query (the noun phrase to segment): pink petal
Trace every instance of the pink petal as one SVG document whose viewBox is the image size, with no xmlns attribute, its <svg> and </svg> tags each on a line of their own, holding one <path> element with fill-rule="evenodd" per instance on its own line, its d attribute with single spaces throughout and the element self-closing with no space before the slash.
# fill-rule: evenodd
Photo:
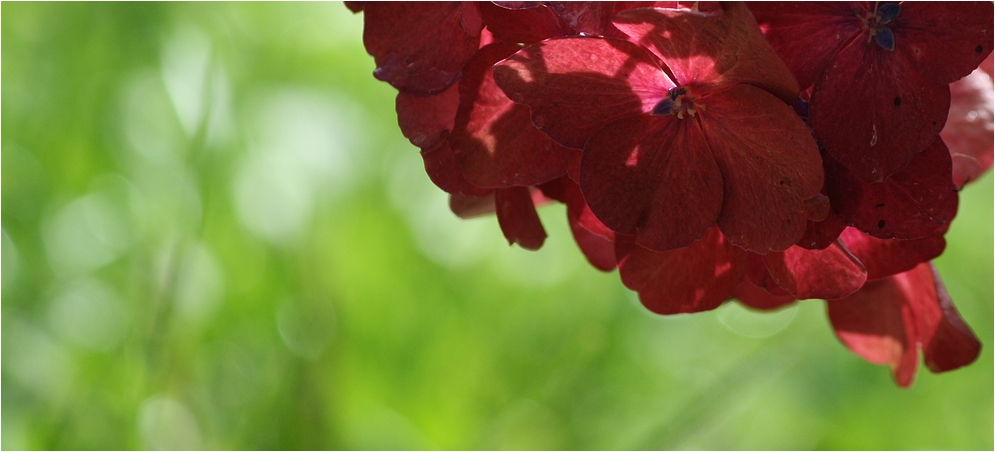
<svg viewBox="0 0 995 452">
<path fill-rule="evenodd" d="M 715 223 L 722 205 L 722 177 L 697 122 L 690 118 L 681 120 L 674 116 L 659 116 L 639 115 L 616 121 L 595 134 L 587 144 L 581 166 L 580 187 L 591 210 L 605 225 L 615 231 L 636 236 L 636 243 L 652 250 L 661 251 L 684 247 L 701 238 Z"/>
<path fill-rule="evenodd" d="M 566 169 L 560 155 L 568 151 L 532 126 L 527 106 L 513 103 L 494 83 L 492 65 L 520 49 L 516 44 L 496 43 L 480 49 L 466 66 L 459 85 L 460 105 L 449 142 L 458 165 L 464 177 L 472 184 L 488 188 L 502 188 L 512 186 L 525 186 L 543 183 L 566 174 Z"/>
<path fill-rule="evenodd" d="M 929 235 L 950 221 L 956 213 L 958 198 L 952 179 L 950 155 L 941 139 L 937 139 L 926 149 L 915 156 L 909 165 L 883 182 L 877 183 L 868 183 L 859 179 L 830 157 L 825 158 L 827 175 L 826 186 L 834 209 L 844 222 L 878 238 L 916 239 Z"/>
<path fill-rule="evenodd" d="M 896 51 L 909 60 L 917 72 L 928 79 L 940 83 L 951 83 L 969 74 L 992 52 L 994 36 L 992 32 L 993 14 L 992 2 L 903 2 L 901 12 L 889 26 L 895 31 Z"/>
<path fill-rule="evenodd" d="M 841 46 L 848 40 L 860 32 L 861 23 L 853 14 L 853 7 L 843 2 L 751 2 L 746 4 L 752 12 L 767 40 L 798 80 L 799 85 L 805 89 L 815 83 L 817 76 L 825 69 Z"/>
<path fill-rule="evenodd" d="M 874 238 L 854 228 L 848 228 L 839 236 L 847 247 L 867 269 L 867 276 L 870 281 L 910 270 L 921 264 L 939 256 L 944 250 L 946 243 L 942 233 L 935 233 L 919 239 L 905 240 Z"/>
<path fill-rule="evenodd" d="M 808 129 L 792 109 L 768 93 L 750 85 L 740 85 L 701 99 L 706 108 L 700 117 L 705 137 L 722 174 L 723 188 L 722 211 L 717 223 L 730 242 L 745 249 L 763 254 L 770 251 L 783 251 L 798 241 L 805 233 L 807 222 L 805 201 L 819 193 L 823 184 L 823 173 L 820 155 Z"/>
<path fill-rule="evenodd" d="M 377 79 L 388 82 L 399 90 L 417 95 L 428 95 L 438 93 L 449 87 L 459 79 L 461 69 L 478 48 L 480 31 L 483 25 L 476 5 L 471 2 L 368 2 L 364 9 L 364 31 L 363 40 L 367 50 L 374 57 L 377 67 L 373 74 Z"/>
<path fill-rule="evenodd" d="M 736 290 L 735 297 L 743 304 L 751 308 L 763 310 L 772 310 L 780 308 L 795 302 L 795 298 L 789 295 L 781 296 L 772 295 L 764 289 L 759 287 L 746 278 Z"/>
<path fill-rule="evenodd" d="M 875 45 L 868 46 L 858 38 L 842 49 L 833 62 L 816 81 L 809 109 L 809 123 L 820 141 L 832 156 L 864 181 L 879 182 L 904 168 L 914 156 L 933 141 L 945 124 L 950 98 L 948 86 L 923 79 L 904 59 Z"/>
<path fill-rule="evenodd" d="M 495 202 L 498 221 L 503 232 L 510 245 L 517 243 L 523 248 L 531 250 L 539 250 L 547 236 L 536 211 L 532 196 L 527 187 L 512 187 L 504 189 L 495 190 Z"/>
<path fill-rule="evenodd" d="M 863 266 L 844 246 L 837 242 L 823 250 L 810 250 L 794 246 L 783 252 L 766 254 L 765 261 L 769 273 L 777 284 L 798 299 L 818 298 L 823 299 L 839 299 L 850 295 L 862 287 L 867 279 L 867 273 Z"/>
<path fill-rule="evenodd" d="M 638 292 L 641 302 L 650 310 L 659 314 L 671 314 L 697 312 L 714 309 L 733 296 L 745 275 L 747 253 L 727 242 L 717 228 L 712 228 L 703 239 L 687 247 L 661 253 L 648 250 L 635 244 L 631 237 L 617 236 L 616 252 L 622 282 L 629 288 Z"/>
<path fill-rule="evenodd" d="M 995 126 L 993 126 L 993 85 L 991 77 L 981 69 L 977 69 L 972 74 L 951 84 L 951 105 L 946 125 L 940 135 L 950 151 L 953 161 L 953 170 L 955 186 L 959 189 L 968 182 L 974 180 L 991 167 L 993 162 L 993 142 L 995 142 Z"/>
<path fill-rule="evenodd" d="M 792 74 L 763 37 L 749 11 L 740 3 L 725 4 L 722 15 L 700 14 L 677 10 L 653 9 L 635 9 L 619 13 L 614 20 L 615 26 L 662 59 L 672 72 L 678 85 L 691 87 L 707 85 L 716 90 L 739 84 L 748 84 L 761 88 L 790 103 L 798 96 L 800 89 Z"/>
<path fill-rule="evenodd" d="M 590 136 L 606 125 L 623 117 L 649 112 L 674 86 L 649 52 L 629 42 L 602 38 L 577 37 L 573 38 L 552 39 L 528 46 L 495 66 L 494 77 L 498 85 L 512 100 L 530 106 L 533 125 L 561 144 L 574 149 L 582 149 Z"/>
</svg>

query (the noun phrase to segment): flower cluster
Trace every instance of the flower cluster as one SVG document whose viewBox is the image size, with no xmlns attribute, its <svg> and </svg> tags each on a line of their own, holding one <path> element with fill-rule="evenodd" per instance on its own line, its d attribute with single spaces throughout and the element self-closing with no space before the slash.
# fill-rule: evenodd
<svg viewBox="0 0 995 452">
<path fill-rule="evenodd" d="M 429 178 L 451 196 L 450 209 L 462 218 L 494 212 L 508 242 L 534 251 L 547 238 L 535 207 L 550 202 L 566 203 L 569 226 L 581 251 L 598 270 L 618 270 L 623 283 L 654 313 L 671 314 L 707 311 L 733 299 L 757 310 L 777 309 L 801 299 L 827 299 L 829 319 L 842 343 L 870 362 L 889 365 L 899 386 L 912 384 L 922 351 L 928 369 L 938 373 L 969 364 L 979 355 L 980 343 L 958 314 L 930 261 L 944 251 L 944 235 L 957 211 L 958 190 L 992 166 L 992 3 L 808 3 L 546 2 L 440 3 L 346 2 L 351 10 L 364 13 L 364 44 L 376 63 L 375 77 L 399 89 L 396 106 L 400 130 L 421 152 Z"/>
</svg>

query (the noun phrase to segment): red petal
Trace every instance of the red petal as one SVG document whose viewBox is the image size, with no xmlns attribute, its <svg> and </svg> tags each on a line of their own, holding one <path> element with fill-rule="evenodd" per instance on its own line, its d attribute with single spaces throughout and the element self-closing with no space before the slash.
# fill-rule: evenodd
<svg viewBox="0 0 995 452">
<path fill-rule="evenodd" d="M 658 251 L 684 247 L 701 238 L 715 223 L 722 205 L 722 178 L 697 122 L 691 119 L 681 120 L 674 116 L 657 116 L 641 115 L 623 119 L 609 125 L 593 136 L 586 146 L 581 168 L 580 187 L 592 211 L 607 226 L 617 232 L 634 235 L 639 245 Z"/>
<path fill-rule="evenodd" d="M 811 220 L 808 221 L 805 235 L 798 241 L 797 245 L 804 248 L 812 250 L 823 249 L 834 243 L 846 227 L 846 226 L 834 212 L 830 211 L 824 220 L 816 222 Z"/>
<path fill-rule="evenodd" d="M 927 367 L 934 372 L 944 372 L 964 366 L 976 360 L 980 353 L 981 343 L 960 316 L 952 302 L 935 268 L 931 263 L 924 263 L 912 271 L 903 274 L 909 293 L 919 295 L 910 297 L 910 302 L 916 316 L 919 339 Z"/>
<path fill-rule="evenodd" d="M 566 176 L 540 186 L 545 195 L 567 204 L 567 215 L 569 224 L 575 240 L 584 255 L 593 266 L 603 271 L 612 271 L 616 266 L 616 260 L 614 250 L 614 233 L 600 222 L 589 209 L 577 184 Z"/>
<path fill-rule="evenodd" d="M 479 6 L 484 23 L 497 39 L 513 43 L 520 43 L 531 44 L 548 38 L 568 36 L 574 34 L 573 30 L 562 20 L 552 8 L 538 5 L 535 7 L 523 9 L 510 9 L 498 6 L 489 2 L 481 2 Z"/>
<path fill-rule="evenodd" d="M 773 310 L 783 307 L 796 301 L 795 298 L 789 295 L 785 296 L 776 296 L 771 294 L 754 284 L 747 278 L 740 285 L 736 291 L 735 296 L 741 303 L 754 309 L 767 310 Z"/>
<path fill-rule="evenodd" d="M 768 93 L 752 86 L 740 85 L 701 99 L 706 107 L 700 118 L 705 137 L 722 173 L 723 191 L 722 211 L 717 223 L 729 241 L 748 250 L 763 254 L 769 251 L 783 251 L 798 241 L 806 231 L 807 220 L 805 201 L 819 193 L 823 185 L 823 174 L 819 153 L 808 129 L 792 109 Z"/>
<path fill-rule="evenodd" d="M 618 236 L 616 244 L 616 254 L 618 258 L 621 279 L 627 287 L 638 292 L 641 301 L 649 310 L 661 314 L 671 314 L 697 312 L 714 309 L 733 296 L 745 274 L 747 253 L 727 242 L 717 228 L 712 228 L 702 240 L 684 248 L 661 253 L 648 250 L 635 244 L 631 237 Z"/>
<path fill-rule="evenodd" d="M 993 122 L 994 112 L 993 105 L 992 78 L 978 68 L 972 74 L 950 85 L 951 95 L 951 105 L 946 125 L 940 135 L 950 151 L 953 161 L 954 182 L 958 189 L 968 182 L 974 180 L 991 167 L 993 162 L 993 144 L 995 137 Z"/>
<path fill-rule="evenodd" d="M 918 366 L 918 354 L 916 346 L 916 331 L 913 311 L 907 302 L 908 295 L 894 276 L 885 279 L 868 282 L 861 290 L 842 300 L 827 301 L 829 318 L 839 339 L 856 354 L 875 364 L 888 364 L 891 368 L 896 382 L 903 387 L 911 386 Z"/>
<path fill-rule="evenodd" d="M 931 263 L 923 263 L 911 270 L 869 283 L 862 289 L 847 299 L 829 302 L 829 317 L 840 339 L 857 354 L 874 363 L 889 364 L 899 385 L 908 387 L 911 383 L 918 363 L 917 348 L 922 348 L 927 366 L 934 372 L 944 372 L 969 364 L 978 357 L 981 344 L 958 314 Z"/>
<path fill-rule="evenodd" d="M 375 59 L 377 68 L 373 75 L 378 79 L 389 83 L 399 90 L 418 95 L 427 95 L 441 92 L 457 81 L 463 66 L 477 50 L 482 23 L 476 5 L 471 2 L 464 3 L 458 2 L 370 2 L 365 5 L 364 32 L 363 40 L 367 50 Z"/>
<path fill-rule="evenodd" d="M 476 197 L 484 197 L 490 194 L 491 190 L 478 187 L 467 182 L 460 172 L 447 141 L 442 139 L 432 147 L 425 147 L 421 152 L 426 171 L 433 183 L 441 189 L 451 194 L 461 194 Z"/>
<path fill-rule="evenodd" d="M 399 125 L 403 135 L 410 140 L 413 145 L 420 147 L 432 147 L 444 136 L 445 132 L 452 130 L 459 103 L 459 92 L 456 84 L 437 95 L 432 96 L 418 97 L 402 92 L 397 95 L 396 102 L 396 109 Z"/>
<path fill-rule="evenodd" d="M 529 105 L 534 125 L 562 145 L 582 150 L 589 137 L 606 125 L 626 116 L 648 113 L 674 86 L 649 52 L 629 42 L 609 39 L 580 37 L 548 40 L 526 47 L 494 67 L 495 81 L 513 101 Z"/>
<path fill-rule="evenodd" d="M 862 287 L 867 279 L 867 272 L 861 264 L 847 249 L 838 242 L 822 250 L 810 250 L 794 246 L 783 252 L 766 254 L 765 261 L 769 273 L 777 284 L 798 299 L 818 298 L 823 299 L 839 299 L 850 295 Z"/>
<path fill-rule="evenodd" d="M 494 84 L 492 65 L 520 49 L 517 45 L 505 43 L 495 43 L 482 48 L 465 67 L 459 87 L 460 105 L 449 141 L 458 165 L 464 177 L 473 184 L 481 187 L 498 188 L 533 185 L 545 182 L 566 174 L 566 169 L 560 156 L 566 150 L 532 126 L 527 106 L 515 104 Z"/>
<path fill-rule="evenodd" d="M 890 238 L 911 239 L 924 237 L 934 232 L 952 219 L 956 213 L 958 198 L 952 179 L 950 155 L 940 138 L 914 157 L 907 167 L 881 183 L 868 183 L 859 179 L 830 157 L 825 158 L 827 175 L 826 188 L 836 212 L 844 222 L 878 238 Z"/>
<path fill-rule="evenodd" d="M 844 48 L 816 81 L 809 109 L 809 123 L 829 154 L 866 182 L 880 182 L 905 167 L 914 156 L 933 141 L 944 125 L 949 107 L 950 96 L 948 86 L 923 79 L 904 59 L 875 45 L 867 46 L 859 38 Z"/>
<path fill-rule="evenodd" d="M 806 88 L 814 84 L 817 77 L 826 67 L 843 44 L 860 31 L 861 22 L 854 17 L 853 10 L 848 4 L 840 2 L 751 2 L 746 4 L 752 12 L 769 43 L 797 78 L 800 86 Z"/>
<path fill-rule="evenodd" d="M 969 74 L 993 51 L 993 8 L 991 2 L 903 2 L 901 12 L 889 26 L 894 32 L 896 43 L 896 52 L 908 59 L 919 74 L 938 83 L 950 83 Z"/>
<path fill-rule="evenodd" d="M 874 238 L 854 228 L 846 228 L 840 237 L 849 250 L 855 255 L 866 268 L 869 280 L 878 279 L 910 270 L 921 264 L 939 256 L 944 250 L 946 243 L 942 233 L 936 233 L 919 239 L 907 240 L 890 239 L 886 240 Z"/>
<path fill-rule="evenodd" d="M 344 1 L 345 5 L 348 9 L 354 13 L 362 12 L 367 2 L 363 1 Z"/>
<path fill-rule="evenodd" d="M 568 25 L 579 33 L 583 33 L 587 35 L 604 36 L 611 26 L 611 18 L 614 12 L 614 6 L 612 2 L 553 1 L 548 3 L 564 21 Z"/>
<path fill-rule="evenodd" d="M 450 195 L 449 204 L 450 210 L 460 218 L 465 219 L 473 218 L 494 213 L 496 212 L 494 190 L 489 190 L 487 195 L 479 197 L 475 196 L 462 195 L 457 193 Z"/>
<path fill-rule="evenodd" d="M 673 72 L 676 81 L 682 86 L 710 85 L 716 89 L 741 84 L 749 84 L 768 91 L 790 104 L 798 95 L 800 90 L 793 76 L 763 37 L 749 11 L 740 3 L 725 4 L 723 14 L 716 16 L 677 10 L 653 9 L 637 9 L 621 12 L 614 20 L 615 25 L 634 40 L 659 56 Z"/>
<path fill-rule="evenodd" d="M 495 200 L 498 222 L 504 234 L 510 245 L 517 243 L 523 248 L 531 250 L 539 250 L 547 236 L 536 212 L 531 193 L 527 187 L 512 187 L 504 189 L 495 190 Z"/>
<path fill-rule="evenodd" d="M 765 261 L 765 256 L 754 253 L 748 253 L 749 255 L 747 262 L 747 278 L 754 285 L 762 289 L 774 297 L 790 297 L 793 299 L 790 294 L 778 285 L 771 276 Z"/>
</svg>

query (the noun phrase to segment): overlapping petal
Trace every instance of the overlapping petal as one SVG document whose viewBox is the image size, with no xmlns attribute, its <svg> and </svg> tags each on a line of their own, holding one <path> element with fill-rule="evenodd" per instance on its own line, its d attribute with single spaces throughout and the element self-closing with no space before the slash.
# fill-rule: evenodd
<svg viewBox="0 0 995 452">
<path fill-rule="evenodd" d="M 531 126 L 528 106 L 513 103 L 493 82 L 492 65 L 520 49 L 516 44 L 494 43 L 480 49 L 463 70 L 463 77 L 459 84 L 460 104 L 449 140 L 456 161 L 464 177 L 471 183 L 480 187 L 499 188 L 540 184 L 567 174 L 563 154 L 572 153 Z"/>
<path fill-rule="evenodd" d="M 641 8 L 620 12 L 614 20 L 615 25 L 633 40 L 653 52 L 665 62 L 678 85 L 691 87 L 706 86 L 717 91 L 739 84 L 753 85 L 766 91 L 789 103 L 797 97 L 800 90 L 794 77 L 763 37 L 750 13 L 742 3 L 723 4 L 722 13 L 697 14 L 679 10 Z"/>
<path fill-rule="evenodd" d="M 923 262 L 927 262 L 939 256 L 944 250 L 946 243 L 942 233 L 935 233 L 919 239 L 906 240 L 890 239 L 877 239 L 854 228 L 847 228 L 839 237 L 849 250 L 857 257 L 867 270 L 867 280 L 878 279 L 911 270 Z"/>
<path fill-rule="evenodd" d="M 729 243 L 717 228 L 712 228 L 702 239 L 687 247 L 665 252 L 655 252 L 636 245 L 631 236 L 617 236 L 615 250 L 622 282 L 629 288 L 638 292 L 641 302 L 651 311 L 661 314 L 671 314 L 697 312 L 714 309 L 733 296 L 745 276 L 747 252 Z"/>
<path fill-rule="evenodd" d="M 840 340 L 858 355 L 873 363 L 890 365 L 897 384 L 904 387 L 911 386 L 918 366 L 918 350 L 922 348 L 927 366 L 934 372 L 948 371 L 969 364 L 976 359 L 980 350 L 980 343 L 958 314 L 931 264 L 923 263 L 909 271 L 871 282 L 858 292 L 845 299 L 828 302 L 829 317 Z"/>
<path fill-rule="evenodd" d="M 878 238 L 912 239 L 927 236 L 947 224 L 956 214 L 958 196 L 952 180 L 951 157 L 942 140 L 937 138 L 928 148 L 920 153 L 901 171 L 893 175 L 883 182 L 866 183 L 828 156 L 825 157 L 827 178 L 826 187 L 832 201 L 833 208 L 844 222 Z"/>
<path fill-rule="evenodd" d="M 586 147 L 581 167 L 580 187 L 591 209 L 604 224 L 615 231 L 636 236 L 636 243 L 651 249 L 662 251 L 686 246 L 699 239 L 715 224 L 722 206 L 722 176 L 697 122 L 690 120 L 680 120 L 673 116 L 658 117 L 639 114 L 612 123 L 593 136 Z"/>
<path fill-rule="evenodd" d="M 438 93 L 448 88 L 459 79 L 461 69 L 477 50 L 481 31 L 483 26 L 477 6 L 472 2 L 369 2 L 364 5 L 364 30 L 363 41 L 368 52 L 374 57 L 377 68 L 373 73 L 376 78 L 389 83 L 399 90 L 417 95 L 428 95 Z"/>
<path fill-rule="evenodd" d="M 869 182 L 880 182 L 904 168 L 914 156 L 932 142 L 944 126 L 950 103 L 950 94 L 947 85 L 923 79 L 904 59 L 898 58 L 878 46 L 867 47 L 865 43 L 855 40 L 840 51 L 833 62 L 816 81 L 809 110 L 809 123 L 831 156 L 863 180 Z"/>
<path fill-rule="evenodd" d="M 517 243 L 523 248 L 533 250 L 540 249 L 547 236 L 536 211 L 532 195 L 527 187 L 513 187 L 509 188 L 496 190 L 494 195 L 497 218 L 500 226 L 510 245 Z"/>
<path fill-rule="evenodd" d="M 965 2 L 902 2 L 901 14 L 889 26 L 893 29 L 896 40 L 905 45 L 896 45 L 896 51 L 911 63 L 918 74 L 938 83 L 951 83 L 971 73 L 993 50 L 993 7 L 991 2 L 981 1 Z"/>
<path fill-rule="evenodd" d="M 562 145 L 581 150 L 589 138 L 603 127 L 623 117 L 650 112 L 674 85 L 661 68 L 653 55 L 635 44 L 621 40 L 587 37 L 552 39 L 528 46 L 495 66 L 494 79 L 511 100 L 530 106 L 533 125 Z"/>
<path fill-rule="evenodd" d="M 783 252 L 767 254 L 764 258 L 767 270 L 776 283 L 796 299 L 840 299 L 850 295 L 862 287 L 867 279 L 867 272 L 862 264 L 850 252 L 847 248 L 838 242 L 822 250 L 809 250 L 795 245 Z"/>
<path fill-rule="evenodd" d="M 819 193 L 823 184 L 823 173 L 817 147 L 806 127 L 788 106 L 766 92 L 749 85 L 739 85 L 703 99 L 708 108 L 702 115 L 701 122 L 705 137 L 722 173 L 723 183 L 723 202 L 718 224 L 729 241 L 748 250 L 763 254 L 770 251 L 783 251 L 803 237 L 807 223 L 805 201 Z"/>
</svg>

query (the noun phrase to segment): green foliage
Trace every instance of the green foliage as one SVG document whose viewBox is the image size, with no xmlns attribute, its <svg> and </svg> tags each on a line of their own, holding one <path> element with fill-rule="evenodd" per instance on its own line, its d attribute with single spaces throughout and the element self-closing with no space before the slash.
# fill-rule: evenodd
<svg viewBox="0 0 995 452">
<path fill-rule="evenodd" d="M 398 132 L 393 111 L 394 89 L 372 78 L 373 61 L 362 49 L 362 19 L 339 4 L 181 3 L 3 3 L 2 8 L 2 447 L 6 449 L 617 449 L 949 449 L 993 448 L 992 176 L 965 189 L 945 255 L 936 262 L 961 313 L 986 345 L 975 365 L 940 376 L 922 371 L 911 390 L 896 389 L 887 370 L 864 362 L 840 345 L 828 325 L 823 302 L 811 300 L 778 314 L 757 314 L 733 305 L 700 315 L 661 317 L 648 313 L 617 279 L 590 268 L 571 242 L 562 205 L 540 212 L 551 238 L 536 254 L 506 246 L 493 218 L 458 221 L 447 211 L 445 195 L 429 182 L 417 152 Z"/>
</svg>

